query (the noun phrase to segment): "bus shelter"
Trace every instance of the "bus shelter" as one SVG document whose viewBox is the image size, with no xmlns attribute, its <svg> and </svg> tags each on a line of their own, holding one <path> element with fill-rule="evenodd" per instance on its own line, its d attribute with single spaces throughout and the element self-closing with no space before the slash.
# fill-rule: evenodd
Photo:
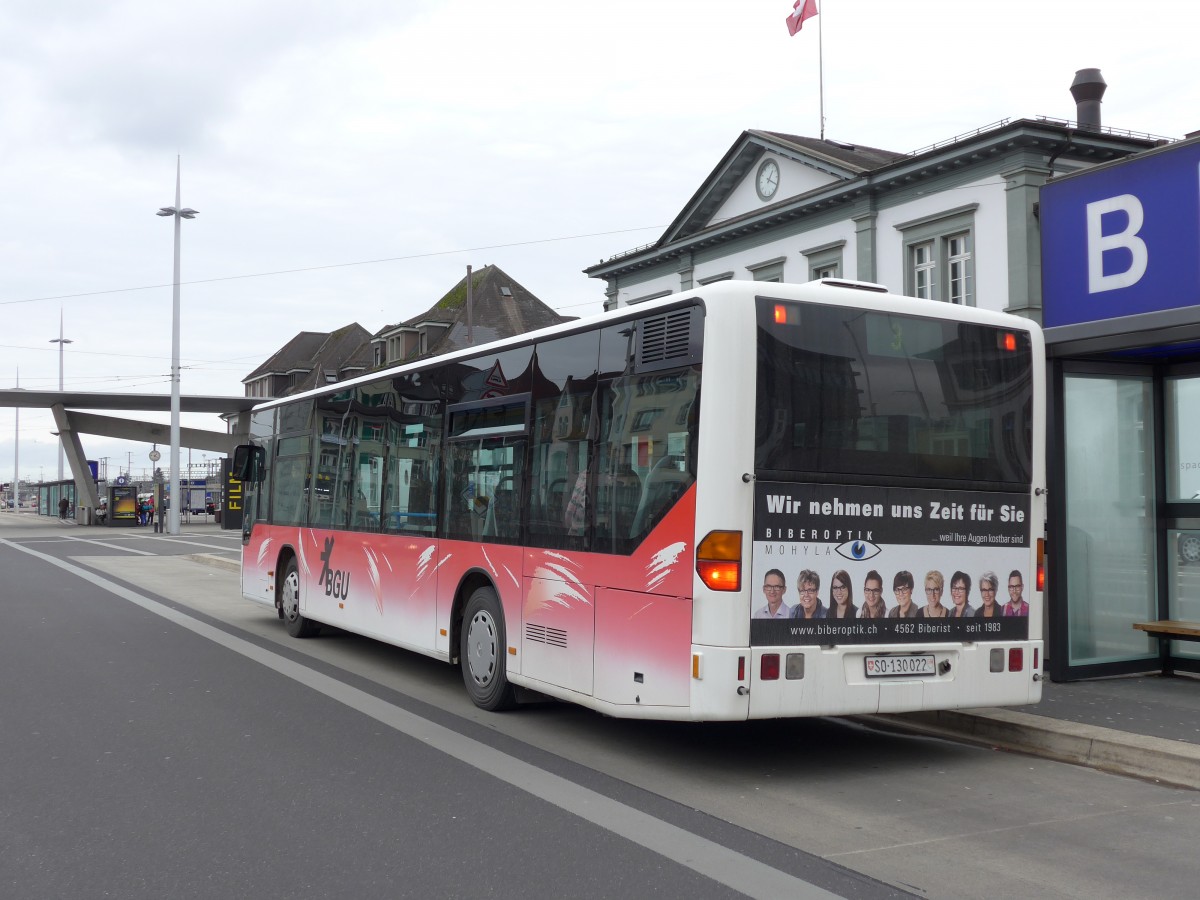
<svg viewBox="0 0 1200 900">
<path fill-rule="evenodd" d="M 1049 372 L 1049 669 L 1052 679 L 1062 680 L 1174 668 L 1200 672 L 1200 642 L 1158 639 L 1134 627 L 1137 623 L 1200 622 L 1200 415 L 1200 269 L 1196 262 L 1200 245 L 1200 138 L 1148 150 L 1139 156 L 1055 179 L 1041 189 L 1043 301 Z"/>
</svg>

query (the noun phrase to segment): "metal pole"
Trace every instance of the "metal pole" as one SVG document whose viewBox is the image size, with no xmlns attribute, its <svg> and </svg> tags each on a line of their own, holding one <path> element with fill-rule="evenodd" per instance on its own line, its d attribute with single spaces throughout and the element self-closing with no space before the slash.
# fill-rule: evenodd
<svg viewBox="0 0 1200 900">
<path fill-rule="evenodd" d="M 14 407 L 15 415 L 14 458 L 14 478 L 13 483 L 14 495 L 14 510 L 19 513 L 21 511 L 20 496 L 19 455 L 19 413 L 20 407 Z M 19 369 L 18 367 L 16 379 L 16 389 L 20 390 L 19 381 Z"/>
<path fill-rule="evenodd" d="M 168 520 L 168 534 L 180 535 L 179 481 L 180 461 L 180 266 L 181 220 L 180 159 L 177 155 L 177 177 L 175 197 L 173 275 L 171 398 L 170 439 L 170 470 L 172 482 L 170 506 Z"/>
<path fill-rule="evenodd" d="M 162 208 L 156 214 L 160 216 L 172 216 L 174 220 L 174 251 L 172 331 L 171 409 L 170 440 L 170 507 L 168 519 L 168 532 L 173 535 L 179 535 L 180 473 L 180 258 L 181 218 L 192 219 L 198 211 L 180 206 L 181 189 L 180 184 L 180 159 L 177 154 L 177 173 L 175 199 L 175 206 Z"/>
<path fill-rule="evenodd" d="M 819 48 L 818 52 L 819 62 L 819 92 L 820 140 L 824 141 L 825 137 L 825 128 L 823 78 L 823 21 L 824 17 L 819 15 L 818 20 Z"/>
<path fill-rule="evenodd" d="M 65 344 L 74 342 L 64 337 L 63 311 L 60 306 L 60 330 L 59 337 L 50 341 L 59 345 L 59 394 L 64 391 L 64 356 Z M 62 482 L 64 478 L 64 453 L 63 436 L 59 433 L 58 468 L 58 481 Z"/>
</svg>

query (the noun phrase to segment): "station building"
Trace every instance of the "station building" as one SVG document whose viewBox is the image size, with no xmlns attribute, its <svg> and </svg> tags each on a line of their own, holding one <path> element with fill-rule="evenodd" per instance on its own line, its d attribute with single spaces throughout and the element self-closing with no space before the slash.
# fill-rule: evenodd
<svg viewBox="0 0 1200 900">
<path fill-rule="evenodd" d="M 1057 680 L 1173 668 L 1200 672 L 1200 643 L 1159 640 L 1133 627 L 1137 622 L 1200 622 L 1200 138 L 1193 138 L 1053 180 L 1039 192 L 1043 280 L 1043 315 L 1049 360 L 1049 545 L 1050 675 Z"/>
<path fill-rule="evenodd" d="M 1044 324 L 1050 353 L 1048 496 L 1047 668 L 1056 681 L 1174 667 L 1200 671 L 1200 643 L 1164 647 L 1133 624 L 1166 619 L 1200 620 L 1200 319 L 1200 143 L 1102 126 L 1100 108 L 1106 85 L 1098 69 L 1081 69 L 1070 88 L 1077 112 L 1074 121 L 1043 116 L 1000 121 L 908 153 L 764 130 L 744 130 L 656 242 L 612 256 L 584 271 L 605 283 L 606 309 L 623 307 L 725 279 L 801 282 L 827 277 L 882 283 L 896 293 L 1014 313 Z"/>
</svg>

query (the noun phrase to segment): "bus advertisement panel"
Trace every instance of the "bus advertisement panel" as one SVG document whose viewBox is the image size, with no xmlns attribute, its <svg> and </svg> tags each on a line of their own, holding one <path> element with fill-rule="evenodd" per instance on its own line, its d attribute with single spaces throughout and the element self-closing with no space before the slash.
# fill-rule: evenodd
<svg viewBox="0 0 1200 900">
<path fill-rule="evenodd" d="M 752 567 L 754 585 L 784 585 L 784 591 L 765 591 L 756 604 L 750 632 L 752 645 L 808 645 L 1028 640 L 1029 632 L 1028 605 L 1022 594 L 1031 574 L 1029 499 L 1026 494 L 904 488 L 757 482 Z"/>
</svg>

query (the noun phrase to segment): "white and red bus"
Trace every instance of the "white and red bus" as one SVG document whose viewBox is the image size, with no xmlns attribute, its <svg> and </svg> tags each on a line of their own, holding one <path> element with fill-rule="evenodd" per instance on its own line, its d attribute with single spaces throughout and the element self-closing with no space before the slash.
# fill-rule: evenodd
<svg viewBox="0 0 1200 900">
<path fill-rule="evenodd" d="M 308 638 L 327 624 L 460 665 L 471 700 L 487 710 L 509 707 L 520 687 L 622 717 L 718 720 L 1028 704 L 1041 699 L 1042 593 L 1038 540 L 1044 516 L 1044 348 L 1037 324 L 1008 315 L 894 295 L 877 285 L 826 280 L 805 285 L 727 282 L 379 372 L 257 407 L 234 466 L 246 480 L 242 593 L 276 608 L 291 635 Z"/>
</svg>

